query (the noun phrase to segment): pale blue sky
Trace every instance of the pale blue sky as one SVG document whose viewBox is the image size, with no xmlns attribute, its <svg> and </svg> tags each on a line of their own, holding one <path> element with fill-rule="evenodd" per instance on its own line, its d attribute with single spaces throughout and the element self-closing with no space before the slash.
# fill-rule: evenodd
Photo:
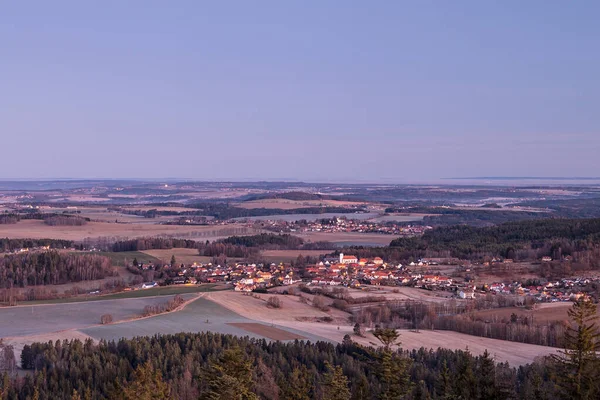
<svg viewBox="0 0 600 400">
<path fill-rule="evenodd" d="M 273 179 L 389 181 L 403 182 L 462 176 L 600 176 L 600 2 L 596 1 L 314 1 L 36 1 L 0 2 L 0 178 L 114 178 Z"/>
</svg>

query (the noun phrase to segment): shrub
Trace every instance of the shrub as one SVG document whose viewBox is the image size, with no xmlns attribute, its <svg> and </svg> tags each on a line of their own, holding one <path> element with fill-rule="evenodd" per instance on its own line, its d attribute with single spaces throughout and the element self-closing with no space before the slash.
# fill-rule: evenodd
<svg viewBox="0 0 600 400">
<path fill-rule="evenodd" d="M 312 305 L 322 311 L 325 312 L 329 311 L 329 308 L 325 303 L 323 296 L 319 295 L 315 295 L 312 302 Z"/>
<path fill-rule="evenodd" d="M 348 306 L 348 302 L 344 300 L 338 299 L 337 299 L 333 301 L 332 306 L 337 309 L 344 311 L 346 311 Z"/>
<path fill-rule="evenodd" d="M 278 308 L 276 309 L 282 308 L 282 304 L 281 300 L 277 297 L 275 296 L 273 296 L 269 298 L 267 302 L 267 307 L 272 308 Z"/>
<path fill-rule="evenodd" d="M 101 324 L 109 324 L 113 322 L 113 318 L 111 314 L 105 314 L 101 316 Z"/>
</svg>

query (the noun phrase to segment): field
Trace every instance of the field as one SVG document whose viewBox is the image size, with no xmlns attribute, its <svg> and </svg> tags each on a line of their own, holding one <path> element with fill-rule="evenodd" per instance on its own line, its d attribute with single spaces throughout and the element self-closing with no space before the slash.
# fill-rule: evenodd
<svg viewBox="0 0 600 400">
<path fill-rule="evenodd" d="M 257 322 L 229 310 L 205 298 L 200 298 L 188 304 L 182 311 L 163 314 L 149 318 L 108 325 L 100 325 L 82 329 L 81 332 L 96 339 L 117 340 L 122 337 L 130 338 L 137 336 L 150 336 L 158 333 L 165 334 L 173 334 L 181 332 L 193 332 L 208 331 L 241 336 L 248 336 L 258 338 L 269 338 L 258 332 L 250 332 L 233 324 L 244 324 Z M 275 327 L 297 336 L 304 336 L 313 341 L 324 339 L 316 336 L 280 326 Z M 276 331 L 270 331 L 271 335 Z"/>
<path fill-rule="evenodd" d="M 63 304 L 32 305 L 0 308 L 0 337 L 26 336 L 72 329 L 77 329 L 100 323 L 100 317 L 104 314 L 111 314 L 114 321 L 126 320 L 140 315 L 146 305 L 155 305 L 162 304 L 170 300 L 172 296 L 160 296 L 131 299 L 104 299 L 92 302 L 82 302 Z M 183 299 L 190 299 L 196 295 L 185 294 Z"/>
<path fill-rule="evenodd" d="M 108 237 L 129 238 L 159 236 L 171 236 L 181 238 L 203 240 L 212 240 L 236 234 L 252 234 L 257 233 L 254 229 L 239 225 L 193 226 L 163 225 L 152 223 L 126 223 L 90 222 L 82 226 L 50 226 L 39 220 L 23 220 L 16 224 L 8 224 L 0 225 L 0 237 L 19 238 L 49 238 L 81 241 L 86 238 L 95 238 Z"/>
</svg>

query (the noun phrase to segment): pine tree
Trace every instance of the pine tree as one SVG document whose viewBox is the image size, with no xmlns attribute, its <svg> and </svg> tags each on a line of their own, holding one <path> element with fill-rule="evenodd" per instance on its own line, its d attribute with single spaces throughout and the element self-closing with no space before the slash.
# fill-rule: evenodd
<svg viewBox="0 0 600 400">
<path fill-rule="evenodd" d="M 437 381 L 438 384 L 436 390 L 436 397 L 440 399 L 452 399 L 452 392 L 451 373 L 447 365 L 447 361 L 443 360 L 439 378 Z"/>
<path fill-rule="evenodd" d="M 323 376 L 323 395 L 322 400 L 349 400 L 351 396 L 351 393 L 348 387 L 348 380 L 340 366 L 332 366 L 329 362 L 325 362 L 327 371 Z"/>
<path fill-rule="evenodd" d="M 307 368 L 303 365 L 293 368 L 291 375 L 284 380 L 279 381 L 279 385 L 281 389 L 281 395 L 282 399 L 291 400 L 311 400 L 310 396 L 313 391 L 313 386 L 311 377 Z"/>
<path fill-rule="evenodd" d="M 557 383 L 564 395 L 572 399 L 595 399 L 600 395 L 599 386 L 597 380 L 597 369 L 599 365 L 599 360 L 596 352 L 600 349 L 600 333 L 594 321 L 598 318 L 596 305 L 589 301 L 583 299 L 574 303 L 568 311 L 568 315 L 572 322 L 565 333 L 565 347 L 559 354 L 553 356 Z"/>
<path fill-rule="evenodd" d="M 468 352 L 461 352 L 459 358 L 455 379 L 453 379 L 453 394 L 460 399 L 476 399 L 476 381 L 474 376 L 472 358 L 471 354 Z"/>
<path fill-rule="evenodd" d="M 384 345 L 385 350 L 390 350 L 392 345 L 400 345 L 400 342 L 398 340 L 399 336 L 400 336 L 396 329 L 386 328 L 377 328 L 373 331 L 373 335 Z"/>
<path fill-rule="evenodd" d="M 379 350 L 379 352 L 376 356 L 377 364 L 376 366 L 377 374 L 381 382 L 382 388 L 380 399 L 385 400 L 397 399 L 401 398 L 411 390 L 411 385 L 409 373 L 409 360 L 396 353 L 384 348 Z"/>
<path fill-rule="evenodd" d="M 422 380 L 418 382 L 413 395 L 414 400 L 429 400 L 432 398 L 431 397 L 427 388 L 424 381 Z"/>
<path fill-rule="evenodd" d="M 479 393 L 478 398 L 484 400 L 495 400 L 499 395 L 497 388 L 495 372 L 495 364 L 486 348 L 483 355 L 479 359 L 477 374 Z"/>
<path fill-rule="evenodd" d="M 253 371 L 252 362 L 247 358 L 245 354 L 238 346 L 234 348 L 225 350 L 221 356 L 216 360 L 211 362 L 205 370 L 202 378 L 207 390 L 202 398 L 213 400 L 225 399 L 238 400 L 258 400 L 258 396 L 252 391 L 253 387 Z"/>
<path fill-rule="evenodd" d="M 134 372 L 133 380 L 124 387 L 122 393 L 122 399 L 127 400 L 167 400 L 171 398 L 169 385 L 163 381 L 162 374 L 158 371 L 155 370 L 149 360 L 144 364 L 138 366 Z"/>
</svg>

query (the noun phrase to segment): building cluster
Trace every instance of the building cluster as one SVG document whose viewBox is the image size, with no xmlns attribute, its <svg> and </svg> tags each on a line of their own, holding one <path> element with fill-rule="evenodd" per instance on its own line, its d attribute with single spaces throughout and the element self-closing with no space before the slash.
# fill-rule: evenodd
<svg viewBox="0 0 600 400">
<path fill-rule="evenodd" d="M 532 296 L 536 302 L 572 301 L 586 295 L 582 288 L 591 284 L 600 284 L 600 278 L 567 278 L 555 281 L 533 284 L 526 282 L 514 282 L 510 283 L 496 282 L 475 286 L 471 280 L 458 279 L 433 273 L 423 272 L 424 268 L 419 267 L 437 265 L 437 260 L 419 260 L 408 265 L 389 263 L 378 257 L 368 259 L 346 254 L 339 254 L 339 256 L 326 257 L 316 264 L 305 266 L 294 266 L 284 263 L 259 264 L 249 263 L 238 263 L 223 265 L 217 265 L 210 263 L 195 263 L 191 265 L 167 265 L 162 267 L 169 277 L 162 282 L 168 284 L 228 283 L 233 285 L 236 291 L 248 292 L 278 286 L 284 286 L 302 283 L 311 286 L 335 286 L 359 288 L 363 285 L 390 286 L 408 286 L 433 291 L 446 291 L 461 299 L 469 299 L 488 294 L 497 294 L 523 296 Z M 155 269 L 153 264 L 141 264 L 137 267 L 144 271 Z"/>
<path fill-rule="evenodd" d="M 314 232 L 337 233 L 347 233 L 351 232 L 358 233 L 374 233 L 405 236 L 416 236 L 421 235 L 427 230 L 433 228 L 429 226 L 409 225 L 392 222 L 393 221 L 384 222 L 366 221 L 341 217 L 339 218 L 330 218 L 311 221 L 293 221 L 295 222 L 273 220 L 263 221 L 267 228 L 279 232 L 284 232 L 288 233 L 297 232 Z"/>
<path fill-rule="evenodd" d="M 566 278 L 541 284 L 529 285 L 519 282 L 513 282 L 508 284 L 500 282 L 483 285 L 483 291 L 495 294 L 510 294 L 522 296 L 531 296 L 538 302 L 549 302 L 572 301 L 577 300 L 588 295 L 581 289 L 591 284 L 600 284 L 600 279 L 596 278 Z"/>
</svg>

